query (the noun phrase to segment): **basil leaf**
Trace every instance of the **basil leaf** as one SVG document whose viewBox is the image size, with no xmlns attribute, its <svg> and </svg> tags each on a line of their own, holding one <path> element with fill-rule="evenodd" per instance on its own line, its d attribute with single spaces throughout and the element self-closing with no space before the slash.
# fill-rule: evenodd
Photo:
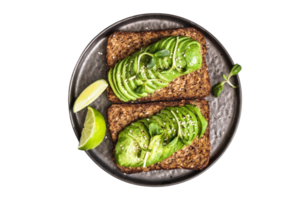
<svg viewBox="0 0 300 200">
<path fill-rule="evenodd" d="M 151 123 L 149 126 L 149 133 L 151 137 L 152 137 L 156 135 L 160 135 L 162 132 L 163 131 L 159 125 L 155 123 Z"/>
<path fill-rule="evenodd" d="M 227 82 L 228 80 L 227 76 L 223 74 L 223 77 Z"/>
<path fill-rule="evenodd" d="M 166 49 L 162 50 L 161 50 L 155 53 L 154 56 L 158 58 L 162 58 L 166 57 L 170 55 L 170 51 L 168 50 L 164 50 Z"/>
<path fill-rule="evenodd" d="M 237 65 L 233 65 L 235 66 L 232 68 L 230 73 L 229 76 L 230 77 L 237 74 L 241 71 L 241 66 L 239 64 L 235 64 Z"/>
<path fill-rule="evenodd" d="M 153 68 L 155 65 L 156 60 L 153 56 L 150 61 L 147 65 L 146 68 L 149 69 Z"/>
<path fill-rule="evenodd" d="M 140 85 L 136 87 L 134 91 L 137 93 L 141 94 L 144 93 L 145 89 L 145 85 L 143 84 L 144 85 Z"/>
<path fill-rule="evenodd" d="M 223 89 L 223 84 L 225 83 L 221 82 L 218 82 L 220 83 L 215 84 L 212 89 L 212 92 L 215 97 L 218 97 L 222 91 Z"/>
</svg>

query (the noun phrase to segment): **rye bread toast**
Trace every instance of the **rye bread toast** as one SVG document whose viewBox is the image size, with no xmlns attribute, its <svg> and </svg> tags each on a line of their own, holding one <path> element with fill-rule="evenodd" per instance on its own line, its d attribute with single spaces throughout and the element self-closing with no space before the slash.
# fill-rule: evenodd
<svg viewBox="0 0 300 200">
<path fill-rule="evenodd" d="M 202 67 L 199 69 L 189 74 L 181 76 L 170 82 L 168 86 L 157 91 L 142 98 L 138 98 L 135 102 L 163 101 L 167 100 L 196 99 L 208 96 L 211 90 L 207 65 L 205 60 L 206 50 L 206 44 L 204 36 L 199 31 L 194 28 L 184 28 L 180 29 L 165 30 L 142 32 L 129 32 L 119 31 L 112 34 L 108 38 L 106 59 L 107 57 L 107 72 L 121 60 L 132 54 L 138 50 L 151 44 L 165 37 L 172 36 L 187 36 L 197 41 L 201 44 L 202 62 Z M 107 95 L 109 100 L 114 103 L 124 103 L 116 97 L 110 86 L 107 89 Z"/>
<path fill-rule="evenodd" d="M 124 128 L 131 123 L 139 119 L 154 115 L 166 107 L 171 106 L 182 106 L 185 104 L 191 104 L 195 105 L 199 107 L 202 114 L 209 123 L 210 117 L 209 106 L 206 100 L 197 100 L 183 100 L 179 101 L 157 102 L 150 103 L 144 104 L 114 104 L 108 108 L 108 118 L 109 128 L 112 138 L 115 147 L 118 137 L 118 133 Z M 210 155 L 210 149 L 209 124 L 206 131 L 202 137 L 194 140 L 192 144 L 174 153 L 168 158 L 160 162 L 144 168 L 140 167 L 132 168 L 134 167 L 124 167 L 117 165 L 120 170 L 125 173 L 136 173 L 144 171 L 144 172 L 153 170 L 168 169 L 178 169 L 182 168 L 187 169 L 201 170 L 206 167 L 209 161 Z M 113 159 L 114 157 L 114 149 L 113 151 Z"/>
</svg>

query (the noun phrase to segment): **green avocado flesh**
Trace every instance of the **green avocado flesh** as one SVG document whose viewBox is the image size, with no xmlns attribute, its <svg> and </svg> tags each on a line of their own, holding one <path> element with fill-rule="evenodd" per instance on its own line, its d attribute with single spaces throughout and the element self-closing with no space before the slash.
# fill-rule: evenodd
<svg viewBox="0 0 300 200">
<path fill-rule="evenodd" d="M 147 96 L 147 94 L 168 86 L 169 82 L 178 77 L 192 72 L 198 69 L 202 66 L 202 62 L 201 47 L 200 43 L 188 37 L 174 36 L 161 39 L 161 40 L 139 51 L 117 63 L 114 68 L 110 69 L 108 76 L 109 82 L 113 91 L 118 98 L 124 102 L 133 101 L 139 98 Z M 151 68 L 147 68 L 147 65 L 155 53 L 162 50 L 168 50 L 170 54 L 169 56 L 161 58 L 155 58 L 155 65 Z M 145 89 L 141 91 L 137 92 L 136 89 L 144 84 Z"/>
<path fill-rule="evenodd" d="M 175 152 L 192 143 L 196 137 L 201 137 L 205 131 L 208 123 L 202 115 L 198 107 L 187 104 L 185 106 L 173 107 L 167 107 L 159 113 L 150 117 L 141 119 L 130 124 L 121 131 L 118 136 L 118 141 L 115 147 L 115 157 L 118 165 L 126 167 L 145 167 L 161 161 L 169 157 Z"/>
</svg>

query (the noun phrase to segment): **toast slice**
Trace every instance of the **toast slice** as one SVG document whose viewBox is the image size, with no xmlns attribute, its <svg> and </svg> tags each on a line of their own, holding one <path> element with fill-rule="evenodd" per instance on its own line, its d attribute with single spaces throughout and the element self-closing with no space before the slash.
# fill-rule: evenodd
<svg viewBox="0 0 300 200">
<path fill-rule="evenodd" d="M 150 103 L 144 104 L 114 104 L 108 108 L 108 118 L 109 128 L 112 138 L 115 147 L 118 139 L 118 133 L 124 128 L 131 123 L 139 119 L 154 115 L 166 107 L 171 106 L 182 106 L 186 104 L 191 104 L 195 105 L 199 107 L 202 114 L 209 123 L 210 117 L 209 106 L 206 100 L 183 100 L 179 101 L 157 102 Z M 144 171 L 145 172 L 153 170 L 168 169 L 178 169 L 182 168 L 187 169 L 201 170 L 206 167 L 209 161 L 210 155 L 210 149 L 209 124 L 205 133 L 201 138 L 195 138 L 192 144 L 178 151 L 173 153 L 170 157 L 160 162 L 144 168 L 142 167 L 124 167 L 117 165 L 120 170 L 125 173 L 136 173 Z M 113 151 L 113 157 L 115 162 L 114 151 Z"/>
<path fill-rule="evenodd" d="M 151 44 L 165 37 L 172 36 L 186 36 L 198 41 L 201 45 L 201 51 L 203 59 L 203 63 L 201 68 L 189 74 L 181 76 L 175 79 L 166 87 L 154 92 L 145 97 L 137 99 L 135 102 L 160 101 L 171 100 L 192 99 L 203 98 L 209 95 L 211 88 L 206 61 L 205 62 L 206 48 L 206 44 L 204 36 L 199 31 L 194 28 L 181 28 L 183 29 L 162 30 L 158 31 L 138 32 L 125 32 L 121 31 L 113 33 L 108 39 L 106 56 L 107 60 L 107 72 L 121 60 L 132 54 L 138 50 Z M 109 100 L 114 103 L 125 103 L 116 97 L 110 86 L 107 89 L 107 95 Z"/>
</svg>

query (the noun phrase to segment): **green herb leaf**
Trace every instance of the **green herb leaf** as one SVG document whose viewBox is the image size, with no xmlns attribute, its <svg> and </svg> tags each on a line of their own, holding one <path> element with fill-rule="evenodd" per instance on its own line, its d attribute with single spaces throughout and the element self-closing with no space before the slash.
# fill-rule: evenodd
<svg viewBox="0 0 300 200">
<path fill-rule="evenodd" d="M 153 56 L 150 60 L 151 61 L 147 64 L 146 68 L 149 69 L 153 68 L 155 65 L 156 60 Z"/>
<path fill-rule="evenodd" d="M 227 76 L 223 74 L 223 77 L 227 82 L 228 80 Z"/>
<path fill-rule="evenodd" d="M 155 123 L 151 123 L 149 126 L 149 133 L 151 137 L 155 136 L 156 135 L 160 135 L 163 131 L 162 129 L 159 125 Z"/>
<path fill-rule="evenodd" d="M 145 84 L 141 85 L 140 85 L 136 87 L 134 91 L 137 93 L 141 94 L 144 93 L 145 89 Z"/>
<path fill-rule="evenodd" d="M 240 72 L 242 68 L 241 67 L 239 64 L 238 64 L 234 65 L 234 66 L 231 70 L 230 75 L 229 73 L 229 77 L 236 75 Z"/>
<path fill-rule="evenodd" d="M 220 82 L 216 84 L 215 84 L 212 89 L 213 95 L 216 97 L 218 97 L 222 91 L 223 90 L 223 86 L 224 82 Z"/>
<path fill-rule="evenodd" d="M 158 58 L 162 58 L 166 57 L 170 55 L 170 51 L 165 49 L 163 50 L 161 50 L 155 53 L 154 56 Z"/>
</svg>

